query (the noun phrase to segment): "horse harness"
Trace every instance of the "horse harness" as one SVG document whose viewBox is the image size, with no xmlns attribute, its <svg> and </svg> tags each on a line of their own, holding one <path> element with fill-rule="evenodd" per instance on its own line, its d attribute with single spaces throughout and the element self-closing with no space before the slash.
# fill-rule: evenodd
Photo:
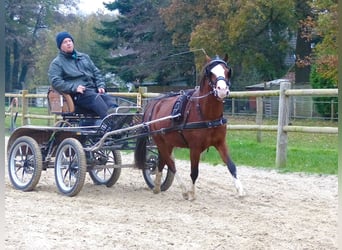
<svg viewBox="0 0 342 250">
<path fill-rule="evenodd" d="M 205 70 L 205 74 L 209 81 L 209 85 L 213 90 L 203 96 L 197 97 L 193 97 L 193 95 L 196 90 L 197 89 L 183 90 L 178 93 L 171 92 L 165 96 L 161 97 L 161 99 L 168 97 L 178 96 L 173 106 L 171 113 L 173 123 L 171 127 L 159 129 L 160 130 L 150 131 L 150 134 L 156 134 L 160 133 L 164 134 L 168 132 L 174 131 L 178 131 L 186 145 L 189 145 L 183 134 L 183 130 L 190 129 L 195 129 L 212 128 L 221 126 L 227 123 L 227 119 L 222 116 L 215 120 L 209 121 L 191 122 L 187 122 L 189 115 L 190 109 L 187 108 L 190 103 L 190 100 L 204 98 L 212 94 L 215 96 L 217 96 L 214 89 L 218 81 L 221 80 L 225 81 L 228 87 L 230 87 L 230 81 L 221 76 L 217 77 L 213 83 L 210 77 L 212 67 L 213 68 L 218 64 L 223 64 L 229 70 L 229 74 L 231 74 L 231 70 L 228 66 L 226 62 L 220 59 L 215 59 L 206 65 Z M 203 119 L 203 116 L 198 102 L 196 108 L 199 116 Z M 150 121 L 155 106 L 154 106 L 149 115 L 149 119 Z"/>
<path fill-rule="evenodd" d="M 232 86 L 231 85 L 231 82 L 222 76 L 217 77 L 214 82 L 212 81 L 210 77 L 211 71 L 215 66 L 219 64 L 223 64 L 225 68 L 227 68 L 229 77 L 231 74 L 231 69 L 226 62 L 222 60 L 217 57 L 218 58 L 216 58 L 208 63 L 205 67 L 205 74 L 206 76 L 209 80 L 209 86 L 213 89 L 214 89 L 217 83 L 217 82 L 221 80 L 225 82 L 228 87 Z M 212 91 L 211 92 L 215 95 L 213 96 L 217 96 L 217 94 L 215 90 L 214 90 Z"/>
<path fill-rule="evenodd" d="M 172 120 L 172 126 L 153 131 L 149 131 L 149 135 L 156 134 L 165 134 L 172 131 L 178 131 L 182 138 L 185 144 L 188 145 L 188 143 L 185 138 L 183 134 L 183 130 L 190 129 L 215 128 L 214 127 L 222 126 L 227 123 L 227 119 L 223 117 L 223 115 L 219 118 L 215 120 L 209 121 L 191 122 L 187 122 L 188 117 L 190 111 L 187 107 L 196 89 L 189 90 L 183 90 L 178 93 L 169 93 L 166 97 L 178 96 L 178 97 L 174 104 L 171 112 Z M 196 110 L 202 119 L 202 116 L 199 104 L 196 104 Z M 150 120 L 155 106 L 153 108 L 149 114 L 148 120 Z M 149 130 L 148 128 L 145 129 Z"/>
</svg>

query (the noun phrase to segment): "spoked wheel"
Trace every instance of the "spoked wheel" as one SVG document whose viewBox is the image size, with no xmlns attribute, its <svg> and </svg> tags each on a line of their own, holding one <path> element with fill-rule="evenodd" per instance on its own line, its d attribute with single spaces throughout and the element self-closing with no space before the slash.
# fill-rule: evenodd
<svg viewBox="0 0 342 250">
<path fill-rule="evenodd" d="M 149 188 L 153 189 L 155 185 L 154 186 L 154 182 L 158 165 L 159 158 L 159 154 L 157 149 L 153 146 L 147 146 L 146 153 L 147 151 L 146 160 L 146 164 L 144 169 L 142 170 L 144 179 Z M 165 166 L 162 173 L 161 186 L 161 191 L 165 191 L 169 189 L 173 182 L 174 176 L 174 174 L 169 170 L 167 166 Z"/>
<path fill-rule="evenodd" d="M 96 165 L 88 172 L 95 185 L 105 185 L 109 187 L 113 186 L 119 178 L 121 173 L 121 168 L 115 168 L 115 165 L 119 165 L 122 164 L 120 151 L 115 150 L 100 150 L 93 153 L 93 157 L 96 163 Z"/>
<path fill-rule="evenodd" d="M 53 125 L 56 127 L 71 127 L 72 125 L 70 122 L 62 120 L 58 121 Z"/>
<path fill-rule="evenodd" d="M 83 149 L 82 145 L 77 139 L 73 138 L 68 138 L 64 140 L 59 146 L 56 153 L 55 166 L 55 176 L 56 184 L 60 192 L 68 196 L 74 196 L 78 194 L 84 185 L 87 168 L 86 161 L 85 153 Z"/>
<path fill-rule="evenodd" d="M 16 139 L 12 145 L 9 151 L 8 160 L 8 167 L 10 180 L 13 186 L 17 189 L 24 191 L 32 191 L 39 181 L 41 175 L 42 167 L 42 155 L 38 143 L 32 138 L 27 136 L 23 136 Z"/>
</svg>

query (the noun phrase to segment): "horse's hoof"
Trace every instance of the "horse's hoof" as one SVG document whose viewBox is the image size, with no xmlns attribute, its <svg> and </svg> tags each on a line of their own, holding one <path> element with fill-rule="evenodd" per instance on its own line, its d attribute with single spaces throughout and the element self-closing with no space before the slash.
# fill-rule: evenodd
<svg viewBox="0 0 342 250">
<path fill-rule="evenodd" d="M 189 199 L 188 197 L 189 201 L 194 201 L 196 198 L 194 192 L 189 192 L 188 195 Z"/>
<path fill-rule="evenodd" d="M 239 179 L 235 179 L 235 186 L 239 196 L 241 197 L 246 195 L 242 185 Z"/>
<path fill-rule="evenodd" d="M 158 194 L 162 191 L 160 189 L 156 188 L 154 188 L 153 191 L 154 194 Z"/>
<path fill-rule="evenodd" d="M 237 189 L 238 195 L 239 197 L 243 197 L 246 196 L 246 192 L 242 189 Z"/>
</svg>

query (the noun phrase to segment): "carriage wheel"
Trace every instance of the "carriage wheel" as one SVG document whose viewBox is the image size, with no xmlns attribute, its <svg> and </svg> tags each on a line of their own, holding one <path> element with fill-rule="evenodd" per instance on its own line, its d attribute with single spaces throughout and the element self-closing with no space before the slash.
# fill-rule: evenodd
<svg viewBox="0 0 342 250">
<path fill-rule="evenodd" d="M 64 120 L 59 120 L 61 121 L 57 121 L 54 125 L 56 127 L 70 127 L 73 125 L 69 122 Z"/>
<path fill-rule="evenodd" d="M 159 158 L 159 154 L 156 148 L 152 147 L 148 147 L 147 150 L 146 165 L 144 169 L 142 170 L 144 179 L 149 188 L 152 189 L 155 187 L 154 182 L 156 174 Z M 173 182 L 174 177 L 174 173 L 173 173 L 169 170 L 167 166 L 163 169 L 162 175 L 161 186 L 161 191 L 165 191 L 169 189 Z"/>
<path fill-rule="evenodd" d="M 39 145 L 33 138 L 27 136 L 23 136 L 16 139 L 12 145 L 9 152 L 8 163 L 8 167 L 10 180 L 13 186 L 17 189 L 24 191 L 32 191 L 39 181 L 41 174 L 43 164 L 42 163 L 42 156 Z"/>
<path fill-rule="evenodd" d="M 120 152 L 116 150 L 99 150 L 101 151 L 94 152 L 93 155 L 99 165 L 96 166 L 92 168 L 89 172 L 89 174 L 95 185 L 107 185 L 105 186 L 110 187 L 112 186 L 116 183 L 120 176 L 121 172 L 121 168 L 114 168 L 114 165 L 118 165 L 122 163 L 121 156 Z M 101 165 L 103 166 L 98 166 Z"/>
<path fill-rule="evenodd" d="M 73 138 L 68 138 L 64 140 L 59 146 L 56 153 L 55 166 L 55 178 L 57 186 L 60 192 L 68 196 L 74 196 L 78 194 L 84 185 L 87 168 L 86 157 L 81 143 L 77 139 Z"/>
</svg>

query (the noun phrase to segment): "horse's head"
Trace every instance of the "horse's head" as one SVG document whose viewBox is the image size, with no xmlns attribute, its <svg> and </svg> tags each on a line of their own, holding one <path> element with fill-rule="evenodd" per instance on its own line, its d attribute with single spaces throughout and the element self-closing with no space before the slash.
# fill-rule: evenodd
<svg viewBox="0 0 342 250">
<path fill-rule="evenodd" d="M 209 80 L 209 84 L 215 96 L 221 100 L 228 96 L 230 91 L 229 89 L 231 84 L 230 82 L 231 72 L 231 68 L 227 66 L 227 61 L 228 57 L 226 55 L 224 59 L 220 59 L 217 55 L 217 57 L 213 59 L 207 56 L 207 63 L 205 67 L 205 77 Z"/>
</svg>

